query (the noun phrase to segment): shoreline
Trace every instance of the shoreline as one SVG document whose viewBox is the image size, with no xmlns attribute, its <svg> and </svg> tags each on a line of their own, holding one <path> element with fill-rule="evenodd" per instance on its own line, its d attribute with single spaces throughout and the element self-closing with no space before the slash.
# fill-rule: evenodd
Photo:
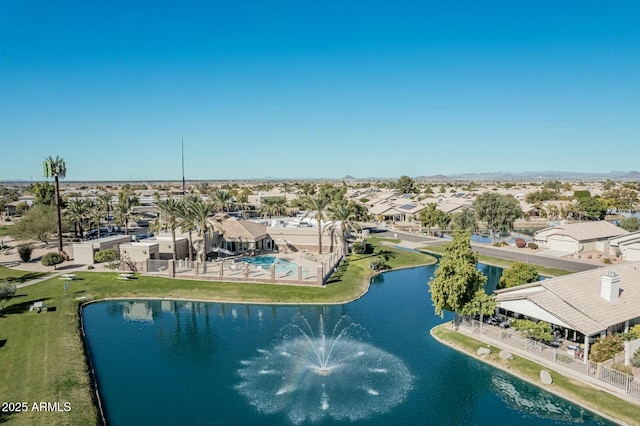
<svg viewBox="0 0 640 426">
<path fill-rule="evenodd" d="M 561 389 L 552 385 L 546 386 L 539 382 L 537 382 L 519 371 L 515 368 L 510 369 L 501 363 L 485 357 L 481 357 L 471 351 L 467 351 L 461 346 L 452 342 L 441 339 L 434 331 L 440 328 L 446 328 L 446 324 L 451 322 L 447 322 L 438 325 L 430 329 L 430 334 L 435 340 L 444 345 L 465 355 L 498 369 L 519 379 L 527 382 L 539 388 L 586 409 L 597 415 L 622 426 L 640 425 L 640 421 L 636 423 L 628 423 L 603 412 L 592 406 L 581 399 L 576 397 Z M 551 370 L 555 374 L 568 379 L 572 379 L 554 369 L 539 364 L 535 361 L 525 357 L 518 355 L 519 357 L 527 360 L 539 366 L 540 370 Z M 605 392 L 604 390 L 596 388 L 586 383 L 580 382 L 590 388 Z M 466 336 L 486 346 L 489 345 L 470 336 Z M 490 345 L 500 349 L 504 349 L 494 345 Z M 617 396 L 606 392 L 609 394 L 617 398 Z M 452 332 L 459 333 L 456 331 L 452 330 Z M 640 405 L 638 409 L 640 413 Z"/>
</svg>

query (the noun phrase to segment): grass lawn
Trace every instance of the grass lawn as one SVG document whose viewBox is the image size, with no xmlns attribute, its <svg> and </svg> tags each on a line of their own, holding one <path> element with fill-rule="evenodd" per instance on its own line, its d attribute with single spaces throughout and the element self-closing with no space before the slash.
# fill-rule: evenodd
<svg viewBox="0 0 640 426">
<path fill-rule="evenodd" d="M 4 226 L 0 226 L 0 237 L 6 236 L 8 235 L 9 227 L 10 226 L 2 225 Z"/>
<path fill-rule="evenodd" d="M 12 414 L 0 413 L 0 423 L 15 424 L 69 424 L 76 425 L 97 423 L 98 413 L 93 401 L 79 327 L 78 296 L 93 300 L 114 297 L 133 298 L 160 297 L 170 299 L 182 298 L 203 300 L 269 303 L 340 303 L 358 298 L 365 292 L 373 272 L 368 266 L 374 258 L 381 257 L 392 268 L 417 266 L 436 262 L 431 256 L 380 245 L 380 240 L 368 239 L 370 249 L 367 254 L 351 256 L 348 262 L 344 262 L 328 283 L 323 288 L 264 284 L 218 283 L 202 281 L 175 280 L 166 278 L 142 276 L 130 281 L 117 280 L 117 273 L 77 272 L 78 279 L 69 283 L 69 294 L 65 296 L 62 281 L 54 278 L 18 290 L 15 296 L 0 313 L 0 402 L 27 402 L 29 409 L 26 413 Z M 71 402 L 71 412 L 44 412 L 32 411 L 32 402 Z M 41 313 L 29 312 L 29 306 L 41 299 L 50 309 Z"/>
<path fill-rule="evenodd" d="M 42 278 L 50 273 L 44 272 L 36 272 L 22 271 L 9 268 L 4 266 L 0 266 L 0 280 L 7 280 L 15 284 L 22 283 L 38 278 Z"/>
<path fill-rule="evenodd" d="M 543 387 L 569 400 L 598 411 L 613 418 L 630 425 L 640 425 L 640 419 L 638 415 L 640 409 L 638 405 L 628 402 L 609 393 L 592 387 L 572 378 L 563 375 L 554 371 L 550 371 L 553 379 L 553 385 Z M 534 383 L 540 383 L 539 374 L 541 369 L 550 369 L 525 358 L 514 355 L 514 359 L 510 361 L 501 360 L 498 356 L 500 349 L 440 325 L 432 330 L 433 335 L 438 339 L 465 353 L 475 356 L 478 347 L 489 347 L 493 353 L 482 359 L 488 363 Z"/>
<path fill-rule="evenodd" d="M 504 268 L 510 267 L 515 261 L 498 258 L 484 255 L 479 255 L 478 261 L 487 264 Z M 561 269 L 545 267 L 537 265 L 532 265 L 535 266 L 539 274 L 550 277 L 553 277 L 571 274 L 573 272 Z M 440 246 L 427 246 L 419 249 L 426 253 L 430 253 L 440 255 L 444 254 L 444 249 Z"/>
</svg>

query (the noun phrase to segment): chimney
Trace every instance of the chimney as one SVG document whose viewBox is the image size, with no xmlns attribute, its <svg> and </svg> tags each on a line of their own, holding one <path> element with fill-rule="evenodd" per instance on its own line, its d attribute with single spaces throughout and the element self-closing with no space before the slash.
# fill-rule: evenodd
<svg viewBox="0 0 640 426">
<path fill-rule="evenodd" d="M 619 285 L 620 281 L 620 277 L 614 272 L 607 272 L 607 274 L 601 277 L 601 297 L 610 302 L 617 301 L 619 298 L 620 287 Z"/>
</svg>

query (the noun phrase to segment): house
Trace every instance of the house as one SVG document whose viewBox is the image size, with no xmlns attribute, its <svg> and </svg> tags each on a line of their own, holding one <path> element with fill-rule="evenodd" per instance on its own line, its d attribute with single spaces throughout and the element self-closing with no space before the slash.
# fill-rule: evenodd
<svg viewBox="0 0 640 426">
<path fill-rule="evenodd" d="M 609 240 L 609 248 L 610 254 L 617 256 L 621 256 L 624 261 L 640 261 L 640 231 L 617 237 Z"/>
<path fill-rule="evenodd" d="M 542 248 L 561 252 L 572 253 L 577 253 L 583 251 L 594 251 L 607 252 L 609 249 L 609 240 L 615 237 L 627 235 L 629 232 L 607 221 L 592 221 L 560 225 L 536 231 L 533 236 L 534 242 Z"/>
<path fill-rule="evenodd" d="M 549 279 L 496 291 L 496 300 L 499 308 L 503 310 L 546 322 L 565 330 L 565 338 L 570 332 L 578 333 L 584 337 L 585 349 L 585 363 L 588 358 L 589 346 L 597 337 L 620 331 L 628 331 L 630 326 L 640 323 L 640 262 L 633 262 L 606 267 Z"/>
<path fill-rule="evenodd" d="M 263 224 L 257 223 L 250 221 L 230 217 L 223 221 L 219 225 L 222 229 L 220 247 L 235 254 L 266 250 L 272 250 L 273 246 L 272 241 L 267 232 L 267 227 Z"/>
</svg>

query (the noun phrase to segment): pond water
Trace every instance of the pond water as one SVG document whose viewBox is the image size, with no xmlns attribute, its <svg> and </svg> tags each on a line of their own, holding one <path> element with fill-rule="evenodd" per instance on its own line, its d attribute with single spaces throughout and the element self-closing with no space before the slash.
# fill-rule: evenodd
<svg viewBox="0 0 640 426">
<path fill-rule="evenodd" d="M 337 306 L 269 306 L 172 301 L 106 301 L 88 305 L 82 312 L 88 348 L 95 368 L 100 395 L 108 422 L 113 425 L 175 425 L 198 424 L 242 425 L 303 424 L 408 425 L 417 424 L 490 425 L 497 424 L 542 425 L 580 423 L 589 425 L 611 423 L 582 408 L 438 343 L 429 334 L 429 329 L 445 320 L 434 315 L 427 284 L 436 267 L 429 266 L 385 273 L 374 278 L 369 293 L 356 302 Z M 480 265 L 489 278 L 488 289 L 495 287 L 501 269 Z"/>
</svg>

